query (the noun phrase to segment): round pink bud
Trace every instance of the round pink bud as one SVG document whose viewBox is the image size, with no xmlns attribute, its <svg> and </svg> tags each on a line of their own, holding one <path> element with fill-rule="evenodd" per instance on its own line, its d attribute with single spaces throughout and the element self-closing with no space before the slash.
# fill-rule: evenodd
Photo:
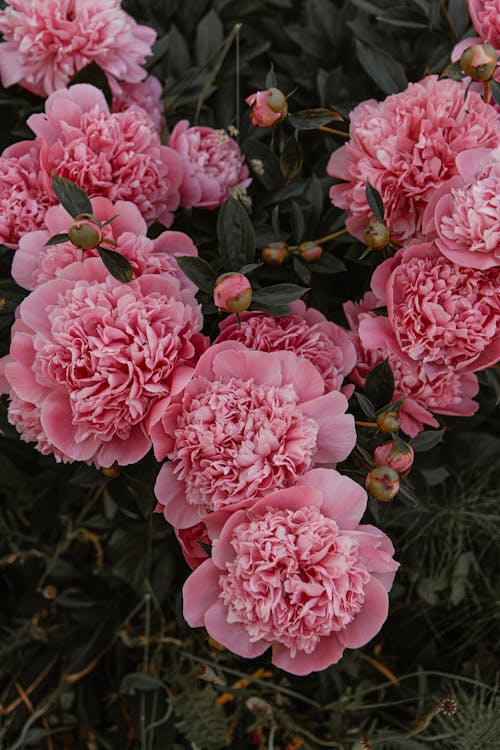
<svg viewBox="0 0 500 750">
<path fill-rule="evenodd" d="M 379 428 L 382 432 L 389 433 L 397 432 L 401 426 L 401 419 L 398 413 L 394 411 L 385 411 L 380 413 L 377 417 L 377 424 Z"/>
<path fill-rule="evenodd" d="M 369 494 L 375 499 L 382 502 L 390 502 L 399 491 L 400 483 L 399 473 L 389 466 L 377 466 L 367 474 L 365 481 L 365 486 Z"/>
<path fill-rule="evenodd" d="M 288 113 L 288 107 L 286 97 L 279 89 L 273 87 L 263 91 L 259 91 L 251 95 L 244 101 L 252 107 L 251 119 L 254 126 L 265 128 L 273 126 L 286 117 Z"/>
<path fill-rule="evenodd" d="M 265 264 L 272 265 L 281 265 L 285 262 L 289 255 L 288 245 L 283 242 L 274 242 L 263 248 L 261 252 L 261 259 Z"/>
<path fill-rule="evenodd" d="M 460 58 L 460 66 L 464 73 L 471 77 L 473 81 L 480 82 L 485 82 L 490 80 L 494 75 L 497 65 L 497 54 L 495 49 L 489 43 L 483 44 L 475 44 L 467 48 L 462 54 Z"/>
<path fill-rule="evenodd" d="M 86 250 L 95 249 L 103 239 L 102 230 L 100 221 L 94 216 L 90 214 L 81 214 L 74 219 L 68 230 L 68 235 L 72 244 L 81 249 Z"/>
<path fill-rule="evenodd" d="M 409 444 L 405 443 L 407 450 L 402 450 L 395 442 L 389 442 L 378 446 L 374 452 L 374 461 L 377 466 L 388 466 L 398 472 L 400 476 L 404 477 L 410 472 L 414 459 L 414 452 L 412 448 Z"/>
<path fill-rule="evenodd" d="M 323 250 L 321 246 L 311 241 L 300 243 L 299 250 L 299 254 L 301 258 L 307 262 L 311 262 L 319 260 L 323 254 Z"/>
<path fill-rule="evenodd" d="M 390 240 L 390 234 L 389 230 L 385 224 L 377 221 L 369 224 L 364 233 L 364 240 L 368 247 L 372 249 L 381 249 L 387 246 Z"/>
<path fill-rule="evenodd" d="M 248 279 L 242 274 L 233 272 L 229 272 L 222 275 L 216 280 L 214 290 L 214 301 L 217 307 L 221 310 L 234 313 L 242 312 L 248 309 L 252 301 L 252 288 Z"/>
</svg>

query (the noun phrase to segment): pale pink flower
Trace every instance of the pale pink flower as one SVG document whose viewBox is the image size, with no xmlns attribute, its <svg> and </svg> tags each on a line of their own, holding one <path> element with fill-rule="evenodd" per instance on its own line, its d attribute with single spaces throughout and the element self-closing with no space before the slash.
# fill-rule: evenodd
<svg viewBox="0 0 500 750">
<path fill-rule="evenodd" d="M 174 529 L 174 532 L 180 544 L 184 558 L 189 566 L 193 571 L 205 560 L 210 556 L 201 544 L 211 545 L 211 541 L 208 535 L 207 528 L 203 522 L 200 522 L 190 528 L 182 529 Z M 156 510 L 162 512 L 164 507 L 159 503 Z"/>
<path fill-rule="evenodd" d="M 153 123 L 154 126 L 159 132 L 165 123 L 165 119 L 163 107 L 160 100 L 162 93 L 162 86 L 160 82 L 155 76 L 149 75 L 145 80 L 137 83 L 118 82 L 110 77 L 109 80 L 113 96 L 112 105 L 112 112 L 119 112 L 128 110 L 132 108 L 139 109 L 146 113 Z"/>
<path fill-rule="evenodd" d="M 298 301 L 291 304 L 292 316 L 275 316 L 263 313 L 251 313 L 245 312 L 240 314 L 240 325 L 235 315 L 229 316 L 219 323 L 220 333 L 215 343 L 229 340 L 240 341 L 249 349 L 268 352 L 282 350 L 290 351 L 310 361 L 322 375 L 327 391 L 341 390 L 344 378 L 356 365 L 356 352 L 349 333 L 344 329 L 328 320 L 318 311 L 312 308 L 307 309 L 304 302 Z M 349 391 L 346 395 L 350 396 L 353 388 L 348 386 Z"/>
<path fill-rule="evenodd" d="M 82 263 L 76 262 L 64 269 L 55 280 L 42 284 L 21 303 L 13 329 L 10 352 L 0 365 L 12 395 L 38 407 L 42 432 L 36 439 L 51 445 L 67 459 L 94 462 L 96 466 L 124 465 L 136 462 L 146 454 L 152 444 L 146 422 L 152 407 L 157 401 L 167 399 L 184 385 L 205 342 L 199 331 L 202 324 L 201 310 L 182 303 L 179 283 L 171 276 L 145 275 L 127 284 L 121 283 L 108 274 L 100 259 L 91 258 Z"/>
<path fill-rule="evenodd" d="M 28 443 L 33 443 L 37 451 L 44 455 L 53 455 L 56 461 L 65 463 L 72 460 L 58 449 L 49 441 L 41 424 L 41 407 L 34 404 L 23 400 L 14 392 L 11 394 L 8 409 L 8 420 L 19 432 L 21 440 Z"/>
<path fill-rule="evenodd" d="M 348 401 L 341 393 L 334 391 L 326 393 L 322 376 L 310 362 L 287 351 L 268 352 L 250 351 L 239 342 L 227 341 L 212 346 L 200 359 L 184 391 L 172 398 L 171 404 L 158 403 L 151 413 L 150 431 L 157 459 L 170 458 L 160 471 L 155 488 L 157 498 L 164 507 L 165 519 L 179 529 L 192 526 L 212 511 L 251 502 L 269 492 L 295 484 L 300 476 L 317 464 L 333 464 L 346 458 L 354 446 L 356 438 L 353 416 L 345 413 Z"/>
<path fill-rule="evenodd" d="M 261 655 L 272 645 L 272 661 L 274 665 L 294 674 L 303 675 L 324 669 L 340 660 L 345 648 L 359 648 L 371 640 L 380 630 L 388 614 L 388 593 L 399 565 L 393 558 L 394 549 L 388 537 L 373 525 L 358 525 L 366 507 L 367 498 L 365 490 L 352 480 L 331 469 L 316 469 L 303 474 L 297 486 L 276 492 L 270 491 L 250 508 L 237 510 L 231 514 L 219 512 L 207 519 L 209 532 L 214 540 L 211 558 L 202 563 L 189 577 L 183 588 L 184 617 L 192 627 L 205 626 L 210 636 L 238 655 L 251 658 Z"/>
<path fill-rule="evenodd" d="M 414 460 L 414 451 L 410 444 L 406 444 L 407 451 L 402 450 L 397 444 L 391 441 L 382 444 L 376 447 L 374 451 L 373 458 L 376 466 L 387 466 L 395 470 L 401 475 L 407 475 L 412 467 Z"/>
<path fill-rule="evenodd" d="M 12 249 L 16 249 L 23 234 L 40 228 L 43 224 L 46 211 L 48 207 L 56 203 L 56 199 L 48 188 L 40 167 L 40 144 L 35 141 L 21 141 L 5 149 L 0 158 L 0 242 Z"/>
<path fill-rule="evenodd" d="M 181 205 L 188 209 L 192 208 L 215 209 L 222 205 L 228 197 L 232 188 L 239 186 L 246 189 L 251 181 L 245 159 L 236 141 L 223 130 L 197 126 L 189 127 L 188 120 L 181 120 L 174 127 L 167 144 L 178 153 L 183 163 L 183 180 L 180 187 Z"/>
<path fill-rule="evenodd" d="M 469 12 L 472 22 L 481 40 L 485 41 L 489 43 L 498 50 L 500 49 L 500 0 L 467 0 L 468 4 Z"/>
<path fill-rule="evenodd" d="M 214 288 L 213 293 L 214 304 L 221 310 L 237 313 L 247 310 L 251 303 L 252 299 L 252 287 L 250 282 L 244 274 L 233 272 L 228 272 L 217 278 Z"/>
<path fill-rule="evenodd" d="M 400 411 L 402 430 L 412 438 L 424 429 L 424 425 L 439 427 L 438 421 L 434 418 L 433 413 L 454 416 L 470 416 L 477 411 L 478 405 L 472 398 L 478 393 L 479 387 L 476 375 L 470 374 L 458 374 L 450 370 L 431 375 L 421 363 L 402 359 L 395 354 L 395 345 L 391 348 L 389 343 L 395 338 L 389 321 L 369 311 L 381 305 L 381 301 L 372 293 L 368 293 L 358 305 L 348 302 L 344 304 L 344 310 L 352 331 L 358 359 L 356 366 L 349 376 L 352 381 L 362 388 L 370 371 L 387 358 L 393 372 L 395 383 L 393 400 L 404 399 Z M 378 333 L 376 346 L 372 341 L 369 326 L 377 326 Z"/>
<path fill-rule="evenodd" d="M 111 114 L 101 91 L 87 84 L 78 84 L 66 89 L 58 90 L 47 99 L 44 114 L 34 114 L 28 120 L 28 124 L 38 137 L 41 147 L 40 159 L 48 187 L 52 170 L 84 188 L 91 197 L 99 195 L 114 201 L 127 200 L 136 204 L 149 225 L 156 219 L 169 227 L 173 220 L 173 213 L 179 205 L 179 189 L 182 179 L 182 161 L 175 151 L 161 144 L 159 135 L 146 114 L 136 109 Z"/>
<path fill-rule="evenodd" d="M 181 271 L 175 259 L 176 255 L 197 255 L 197 250 L 189 237 L 181 232 L 167 230 L 153 240 L 146 237 L 147 225 L 135 204 L 124 201 L 113 203 L 106 198 L 97 197 L 91 200 L 94 215 L 103 223 L 116 216 L 115 220 L 103 229 L 105 236 L 116 242 L 116 247 L 105 243 L 104 247 L 115 250 L 127 258 L 131 264 L 135 277 L 147 274 L 163 274 L 175 277 L 180 284 L 183 302 L 197 306 L 194 296 L 197 288 Z M 21 239 L 19 248 L 14 257 L 11 270 L 14 280 L 22 287 L 31 290 L 57 277 L 71 263 L 82 260 L 82 251 L 69 242 L 46 247 L 46 243 L 51 236 L 67 232 L 72 219 L 61 205 L 49 209 L 45 216 L 44 229 L 28 233 Z M 87 250 L 84 255 L 85 259 L 97 256 L 97 250 Z"/>
<path fill-rule="evenodd" d="M 430 76 L 417 83 L 410 83 L 405 91 L 389 96 L 382 102 L 369 100 L 358 105 L 351 114 L 350 127 L 350 141 L 332 154 L 327 171 L 331 175 L 347 182 L 331 187 L 330 197 L 333 204 L 346 210 L 348 215 L 346 225 L 351 234 L 361 239 L 366 228 L 374 218 L 366 200 L 365 188 L 367 180 L 380 192 L 385 206 L 385 221 L 394 239 L 400 242 L 413 238 L 420 238 L 423 212 L 434 190 L 458 172 L 455 161 L 456 156 L 464 150 L 479 147 L 496 147 L 500 138 L 500 126 L 495 109 L 482 101 L 479 94 L 472 92 L 464 102 L 465 84 L 448 79 L 438 80 L 436 76 Z"/>
<path fill-rule="evenodd" d="M 134 19 L 121 9 L 119 0 L 10 0 L 5 10 L 0 11 L 0 29 L 4 40 L 0 47 L 0 71 L 3 85 L 7 87 L 17 83 L 37 95 L 46 96 L 67 85 L 71 76 L 94 60 L 108 75 L 127 82 L 134 83 L 142 80 L 147 74 L 142 65 L 151 53 L 151 47 L 157 35 L 153 28 L 137 24 Z"/>
<path fill-rule="evenodd" d="M 500 338 L 498 329 L 500 320 L 500 276 L 496 268 L 482 270 L 458 266 L 441 254 L 434 243 L 411 244 L 380 265 L 372 276 L 372 289 L 388 310 L 388 319 L 393 333 L 388 339 L 384 321 L 364 321 L 364 340 L 369 349 L 386 345 L 409 364 L 421 364 L 430 375 L 448 371 L 465 373 L 479 371 L 497 362 L 500 355 Z"/>
<path fill-rule="evenodd" d="M 257 127 L 265 128 L 273 126 L 286 117 L 288 110 L 287 100 L 284 94 L 279 90 L 275 88 L 270 88 L 266 90 L 255 92 L 245 99 L 245 102 L 252 107 L 251 118 L 252 124 Z"/>
<path fill-rule="evenodd" d="M 434 238 L 437 246 L 444 255 L 458 265 L 479 269 L 487 269 L 500 265 L 500 146 L 495 149 L 475 149 L 464 152 L 458 156 L 456 161 L 459 174 L 444 183 L 432 196 L 424 214 L 423 229 L 428 239 Z"/>
</svg>

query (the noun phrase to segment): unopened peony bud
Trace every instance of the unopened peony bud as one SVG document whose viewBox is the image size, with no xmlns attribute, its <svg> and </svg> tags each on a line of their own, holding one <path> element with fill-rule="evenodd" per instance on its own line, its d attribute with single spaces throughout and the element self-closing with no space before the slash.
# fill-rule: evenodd
<svg viewBox="0 0 500 750">
<path fill-rule="evenodd" d="M 381 222 L 374 222 L 369 224 L 364 233 L 364 240 L 368 247 L 372 249 L 381 249 L 387 246 L 390 240 L 390 234 L 389 230 L 385 224 Z"/>
<path fill-rule="evenodd" d="M 477 82 L 485 82 L 491 80 L 495 72 L 497 65 L 497 54 L 495 49 L 489 43 L 483 44 L 476 44 L 469 47 L 462 53 L 460 60 L 460 66 L 464 73 Z"/>
<path fill-rule="evenodd" d="M 404 451 L 395 442 L 389 442 L 378 446 L 374 452 L 374 461 L 377 466 L 388 466 L 398 472 L 399 475 L 403 477 L 409 473 L 414 461 L 414 452 L 412 448 L 409 444 L 405 444 L 408 450 Z"/>
<path fill-rule="evenodd" d="M 377 424 L 379 428 L 383 432 L 388 433 L 392 433 L 398 431 L 401 426 L 401 419 L 398 413 L 394 411 L 385 411 L 380 413 L 377 417 Z"/>
<path fill-rule="evenodd" d="M 300 244 L 299 249 L 299 254 L 301 258 L 307 262 L 311 262 L 319 260 L 323 254 L 323 250 L 321 246 L 314 242 L 308 241 Z"/>
<path fill-rule="evenodd" d="M 234 313 L 242 312 L 248 309 L 252 301 L 252 288 L 250 282 L 243 274 L 230 272 L 222 275 L 216 280 L 214 290 L 214 301 L 216 306 L 221 310 Z"/>
<path fill-rule="evenodd" d="M 285 262 L 289 255 L 288 245 L 283 242 L 273 242 L 261 250 L 261 261 L 270 265 L 281 265 Z"/>
<path fill-rule="evenodd" d="M 254 126 L 265 128 L 272 126 L 285 119 L 288 113 L 288 107 L 286 97 L 279 89 L 274 88 L 270 88 L 264 91 L 259 91 L 246 98 L 246 103 L 252 107 L 251 119 Z"/>
<path fill-rule="evenodd" d="M 99 245 L 103 238 L 101 224 L 97 218 L 89 214 L 81 214 L 74 219 L 68 230 L 68 235 L 72 244 L 81 249 L 86 250 L 95 249 Z"/>
<path fill-rule="evenodd" d="M 389 502 L 398 493 L 400 485 L 400 480 L 399 475 L 395 470 L 388 466 L 377 466 L 368 473 L 365 480 L 365 486 L 367 491 L 373 498 L 382 502 Z"/>
</svg>

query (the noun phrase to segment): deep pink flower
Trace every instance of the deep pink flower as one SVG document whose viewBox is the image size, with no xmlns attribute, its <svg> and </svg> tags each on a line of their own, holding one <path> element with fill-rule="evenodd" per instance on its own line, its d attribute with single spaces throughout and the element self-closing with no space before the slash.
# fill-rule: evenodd
<svg viewBox="0 0 500 750">
<path fill-rule="evenodd" d="M 190 126 L 188 120 L 181 120 L 174 126 L 167 145 L 178 153 L 183 163 L 183 180 L 180 187 L 181 205 L 185 208 L 194 208 L 215 209 L 222 205 L 228 197 L 232 188 L 239 186 L 245 188 L 251 183 L 248 167 L 236 141 L 223 130 L 218 130 L 208 127 Z"/>
<path fill-rule="evenodd" d="M 499 0 L 467 0 L 470 16 L 473 24 L 481 39 L 489 43 L 498 50 L 500 49 L 500 4 Z"/>
<path fill-rule="evenodd" d="M 380 265 L 372 276 L 372 290 L 387 305 L 388 318 L 393 334 L 388 338 L 384 320 L 364 322 L 364 344 L 370 348 L 387 345 L 401 358 L 410 364 L 421 363 L 431 376 L 441 372 L 475 372 L 496 363 L 500 356 L 500 338 L 498 329 L 500 320 L 500 276 L 496 268 L 481 270 L 457 266 L 440 252 L 433 242 L 410 245 Z"/>
<path fill-rule="evenodd" d="M 207 528 L 203 522 L 200 522 L 190 528 L 182 529 L 174 529 L 175 534 L 180 544 L 185 559 L 187 563 L 192 570 L 196 569 L 205 560 L 210 556 L 200 543 L 211 545 L 211 541 L 208 535 Z M 163 511 L 163 506 L 158 504 L 157 510 Z"/>
<path fill-rule="evenodd" d="M 182 179 L 182 162 L 175 151 L 161 144 L 159 135 L 147 115 L 136 109 L 111 114 L 101 91 L 87 84 L 78 84 L 66 89 L 58 90 L 47 99 L 44 114 L 34 114 L 28 120 L 28 124 L 38 137 L 41 145 L 41 163 L 49 187 L 51 171 L 82 186 L 91 197 L 97 195 L 109 198 L 111 201 L 128 200 L 136 204 L 148 224 L 157 219 L 167 226 L 172 223 L 173 213 L 179 204 L 179 189 Z"/>
<path fill-rule="evenodd" d="M 136 462 L 146 454 L 152 443 L 145 423 L 153 405 L 183 387 L 205 342 L 199 331 L 203 322 L 200 310 L 182 303 L 178 281 L 171 276 L 145 275 L 127 284 L 121 283 L 108 274 L 100 259 L 91 258 L 82 263 L 76 262 L 61 271 L 58 278 L 41 285 L 25 299 L 18 309 L 18 318 L 13 326 L 10 353 L 2 362 L 2 370 L 9 385 L 10 394 L 39 408 L 41 431 L 36 440 L 51 444 L 68 459 L 94 462 L 96 466 L 124 465 Z"/>
<path fill-rule="evenodd" d="M 42 226 L 47 208 L 57 202 L 52 192 L 48 190 L 45 179 L 40 167 L 40 147 L 37 141 L 21 141 L 5 149 L 0 158 L 0 242 L 12 249 L 16 249 L 20 239 L 25 233 L 38 229 Z"/>
<path fill-rule="evenodd" d="M 293 314 L 289 316 L 274 316 L 269 314 L 244 312 L 240 314 L 241 326 L 233 314 L 219 323 L 220 333 L 215 343 L 230 340 L 242 342 L 247 348 L 266 352 L 283 350 L 290 351 L 310 361 L 322 375 L 327 391 L 341 390 L 344 378 L 356 365 L 356 352 L 349 333 L 344 329 L 328 320 L 318 311 L 312 308 L 307 309 L 302 300 L 291 305 Z"/>
<path fill-rule="evenodd" d="M 435 238 L 436 245 L 445 256 L 459 265 L 479 269 L 487 269 L 500 265 L 500 147 L 493 149 L 475 149 L 464 152 L 458 156 L 456 162 L 459 174 L 444 183 L 432 196 L 424 214 L 423 228 L 428 239 Z"/>
<path fill-rule="evenodd" d="M 350 141 L 332 154 L 327 171 L 331 175 L 347 182 L 330 188 L 330 197 L 333 204 L 346 210 L 348 215 L 346 226 L 353 235 L 361 239 L 368 224 L 373 221 L 373 215 L 366 200 L 365 187 L 367 179 L 380 193 L 385 206 L 386 222 L 393 238 L 400 242 L 421 236 L 422 215 L 433 191 L 458 172 L 455 162 L 456 156 L 466 149 L 497 146 L 500 138 L 500 126 L 495 109 L 482 101 L 479 94 L 471 92 L 464 102 L 465 84 L 448 79 L 438 80 L 436 76 L 430 76 L 417 83 L 411 83 L 405 91 L 388 97 L 382 102 L 369 100 L 358 105 L 351 114 L 350 127 Z"/>
<path fill-rule="evenodd" d="M 391 441 L 382 444 L 376 447 L 373 455 L 374 461 L 376 466 L 387 466 L 395 470 L 401 475 L 406 475 L 410 470 L 414 461 L 414 451 L 410 444 L 406 444 L 407 451 L 403 451 L 397 444 Z"/>
<path fill-rule="evenodd" d="M 94 60 L 108 74 L 120 80 L 135 83 L 143 79 L 146 73 L 142 65 L 151 53 L 151 47 L 157 35 L 152 28 L 138 24 L 122 9 L 120 0 L 38 0 L 10 0 L 5 10 L 0 11 L 0 27 L 4 40 L 0 47 L 0 71 L 3 85 L 7 87 L 17 83 L 39 96 L 46 96 L 67 85 L 71 76 Z"/>
<path fill-rule="evenodd" d="M 113 239 L 117 246 L 103 245 L 124 255 L 131 263 L 135 277 L 147 274 L 165 274 L 175 277 L 180 284 L 183 302 L 197 306 L 194 296 L 197 287 L 181 272 L 174 255 L 197 255 L 197 250 L 189 237 L 183 233 L 175 231 L 165 231 L 154 240 L 146 238 L 147 226 L 135 204 L 124 201 L 113 203 L 106 198 L 97 197 L 91 200 L 94 214 L 103 224 L 114 216 L 118 217 L 103 230 L 106 237 Z M 28 233 L 22 238 L 12 264 L 12 276 L 21 287 L 31 290 L 57 277 L 71 263 L 82 260 L 82 252 L 70 242 L 46 247 L 46 243 L 51 236 L 66 232 L 72 219 L 62 206 L 51 207 L 46 213 L 44 229 Z M 96 250 L 85 251 L 85 258 L 98 256 Z"/>
<path fill-rule="evenodd" d="M 266 90 L 256 92 L 245 99 L 245 102 L 252 107 L 251 120 L 253 125 L 257 127 L 265 128 L 273 126 L 286 117 L 288 111 L 288 107 L 286 98 L 282 92 L 274 87 Z"/>
<path fill-rule="evenodd" d="M 123 82 L 119 83 L 114 79 L 110 77 L 109 81 L 113 95 L 112 106 L 112 112 L 120 112 L 128 110 L 132 108 L 139 108 L 146 113 L 153 123 L 154 127 L 159 131 L 165 122 L 164 110 L 160 100 L 162 93 L 162 86 L 159 80 L 155 76 L 149 75 L 145 80 L 137 83 L 129 83 Z"/>
<path fill-rule="evenodd" d="M 274 665 L 294 674 L 303 675 L 324 669 L 340 659 L 345 648 L 358 648 L 370 641 L 380 630 L 388 614 L 388 596 L 398 565 L 393 558 L 394 549 L 388 537 L 376 527 L 359 524 L 367 503 L 366 492 L 355 482 L 331 469 L 315 469 L 302 476 L 298 486 L 276 492 L 271 491 L 250 508 L 238 510 L 229 515 L 220 511 L 207 519 L 210 535 L 215 539 L 211 558 L 202 563 L 189 577 L 183 589 L 185 619 L 193 627 L 204 625 L 213 638 L 238 655 L 251 658 L 262 654 L 271 645 Z"/>
<path fill-rule="evenodd" d="M 345 459 L 353 448 L 356 438 L 353 416 L 346 413 L 347 400 L 340 392 L 325 393 L 323 377 L 310 362 L 287 351 L 269 352 L 249 351 L 240 342 L 226 341 L 212 346 L 200 359 L 184 391 L 173 398 L 171 404 L 158 403 L 151 413 L 150 431 L 157 459 L 170 458 L 160 471 L 155 488 L 158 500 L 164 507 L 164 517 L 178 529 L 192 526 L 212 511 L 253 501 L 271 491 L 295 484 L 300 476 L 317 464 L 331 464 Z"/>
<path fill-rule="evenodd" d="M 344 303 L 344 310 L 352 331 L 358 359 L 356 366 L 349 377 L 355 383 L 363 389 L 368 373 L 379 363 L 388 359 L 395 378 L 394 400 L 405 398 L 400 410 L 402 429 L 408 436 L 413 437 L 424 429 L 424 425 L 435 427 L 440 426 L 432 413 L 454 416 L 470 416 L 477 411 L 478 405 L 473 399 L 479 389 L 477 378 L 474 374 L 458 374 L 450 370 L 437 374 L 430 374 L 421 363 L 399 358 L 394 352 L 395 346 L 391 348 L 389 343 L 395 338 L 389 320 L 369 311 L 380 306 L 382 302 L 369 292 L 360 304 L 356 305 L 351 302 Z M 366 333 L 365 327 L 377 324 L 378 329 L 377 344 L 373 345 L 369 329 Z"/>
</svg>

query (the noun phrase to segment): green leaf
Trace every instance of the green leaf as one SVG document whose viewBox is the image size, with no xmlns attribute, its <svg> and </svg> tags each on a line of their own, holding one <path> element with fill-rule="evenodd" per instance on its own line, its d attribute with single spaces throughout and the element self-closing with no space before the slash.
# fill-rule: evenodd
<svg viewBox="0 0 500 750">
<path fill-rule="evenodd" d="M 491 92 L 494 100 L 496 104 L 500 105 L 500 83 L 493 79 L 491 81 Z"/>
<path fill-rule="evenodd" d="M 221 46 L 219 55 L 218 55 L 211 73 L 206 78 L 201 92 L 198 99 L 195 115 L 195 122 L 197 122 L 204 102 L 211 90 L 214 83 L 234 40 L 238 33 L 241 27 L 241 24 L 236 24 Z M 203 20 L 199 28 L 200 29 L 203 23 Z M 215 13 L 215 11 L 211 11 L 211 13 Z M 208 14 L 207 19 L 210 14 Z"/>
<path fill-rule="evenodd" d="M 52 188 L 55 195 L 66 211 L 74 218 L 82 214 L 93 214 L 92 204 L 86 192 L 82 188 L 71 181 L 52 172 L 51 177 Z"/>
<path fill-rule="evenodd" d="M 409 8 L 408 6 L 397 6 L 387 10 L 383 13 L 376 16 L 378 21 L 397 27 L 417 29 L 429 29 L 429 24 L 418 10 Z"/>
<path fill-rule="evenodd" d="M 383 223 L 385 214 L 383 201 L 381 196 L 377 189 L 373 187 L 367 179 L 365 187 L 366 198 L 370 208 L 377 219 L 379 221 Z"/>
<path fill-rule="evenodd" d="M 207 63 L 212 56 L 216 54 L 219 48 L 223 44 L 224 38 L 224 31 L 222 21 L 213 7 L 202 19 L 198 25 L 196 32 L 196 56 L 198 65 L 203 65 Z"/>
<path fill-rule="evenodd" d="M 326 125 L 332 121 L 342 121 L 343 117 L 335 111 L 323 108 L 314 108 L 300 111 L 293 114 L 289 114 L 288 119 L 292 126 L 298 130 L 313 130 L 320 126 Z"/>
<path fill-rule="evenodd" d="M 217 275 L 210 265 L 204 259 L 194 256 L 174 256 L 179 266 L 183 272 L 189 279 L 195 283 L 198 288 L 210 295 L 213 295 L 213 290 Z"/>
<path fill-rule="evenodd" d="M 107 269 L 111 274 L 115 278 L 122 282 L 126 283 L 131 281 L 133 277 L 133 269 L 128 260 L 122 255 L 114 251 L 98 247 L 98 253 Z"/>
<path fill-rule="evenodd" d="M 319 259 L 320 260 L 315 261 L 310 264 L 311 272 L 325 275 L 339 273 L 346 270 L 346 266 L 342 260 L 330 252 L 323 251 L 323 253 Z"/>
<path fill-rule="evenodd" d="M 217 233 L 219 244 L 219 251 L 226 271 L 236 271 L 243 266 L 254 262 L 256 242 L 253 228 L 247 212 L 240 202 L 231 196 L 223 205 L 220 210 L 217 223 Z"/>
<path fill-rule="evenodd" d="M 110 109 L 112 105 L 112 92 L 106 75 L 103 69 L 94 61 L 91 62 L 75 73 L 69 81 L 68 86 L 76 84 L 90 84 L 101 90 Z"/>
<path fill-rule="evenodd" d="M 386 52 L 363 42 L 358 39 L 356 42 L 356 51 L 358 60 L 365 71 L 380 88 L 386 94 L 396 93 L 406 88 L 408 83 L 404 68 L 399 62 Z"/>
<path fill-rule="evenodd" d="M 133 695 L 138 691 L 151 691 L 163 687 L 163 683 L 158 678 L 138 672 L 134 673 L 130 673 L 124 676 L 120 684 L 119 692 L 122 694 Z"/>
<path fill-rule="evenodd" d="M 355 391 L 354 394 L 362 411 L 370 420 L 374 421 L 376 418 L 376 413 L 375 408 L 370 400 L 364 395 Z"/>
<path fill-rule="evenodd" d="M 462 81 L 464 75 L 461 68 L 460 61 L 457 61 L 448 65 L 439 76 L 440 79 L 445 78 L 449 78 L 456 81 Z"/>
<path fill-rule="evenodd" d="M 257 263 L 253 263 L 247 264 L 239 269 L 239 273 L 244 274 L 242 275 L 247 275 L 249 274 L 258 268 L 263 266 L 264 265 L 261 261 Z"/>
<path fill-rule="evenodd" d="M 101 228 L 103 228 L 109 225 L 118 218 L 119 214 L 116 214 L 109 219 L 103 223 L 101 224 Z"/>
<path fill-rule="evenodd" d="M 294 284 L 282 283 L 253 291 L 252 309 L 267 311 L 273 311 L 280 308 L 285 308 L 289 303 L 299 299 L 309 290 Z M 289 314 L 289 307 L 286 312 L 278 314 Z"/>
<path fill-rule="evenodd" d="M 45 243 L 44 247 L 51 246 L 61 244 L 66 242 L 70 239 L 68 233 L 63 233 L 54 235 Z"/>
<path fill-rule="evenodd" d="M 273 88 L 277 88 L 277 78 L 274 69 L 274 65 L 272 62 L 266 77 L 265 83 L 266 89 Z"/>
<path fill-rule="evenodd" d="M 433 448 L 442 441 L 446 430 L 442 429 L 440 430 L 427 430 L 420 433 L 409 442 L 415 452 L 423 452 Z"/>
<path fill-rule="evenodd" d="M 303 151 L 297 138 L 297 130 L 294 135 L 290 137 L 285 144 L 280 157 L 280 167 L 282 175 L 286 182 L 290 181 L 298 174 L 302 167 L 303 161 Z"/>
<path fill-rule="evenodd" d="M 390 402 L 394 391 L 394 377 L 388 360 L 384 360 L 373 368 L 368 375 L 365 382 L 364 391 L 365 395 L 374 405 L 377 410 Z"/>
</svg>

